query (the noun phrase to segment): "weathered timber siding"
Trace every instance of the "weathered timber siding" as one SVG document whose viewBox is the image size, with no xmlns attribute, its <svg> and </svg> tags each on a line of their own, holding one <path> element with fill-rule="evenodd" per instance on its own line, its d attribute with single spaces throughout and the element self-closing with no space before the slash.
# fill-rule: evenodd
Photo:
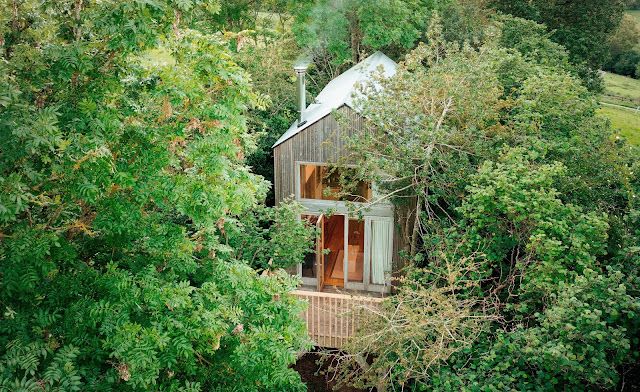
<svg viewBox="0 0 640 392">
<path fill-rule="evenodd" d="M 287 198 L 295 196 L 295 188 L 296 176 L 300 174 L 296 173 L 296 162 L 335 163 L 339 158 L 344 157 L 344 148 L 348 138 L 358 131 L 362 129 L 362 117 L 350 108 L 344 106 L 336 110 L 336 115 L 330 114 L 311 125 L 301 132 L 275 147 L 274 152 L 274 183 L 276 204 Z"/>
<path fill-rule="evenodd" d="M 355 133 L 363 130 L 363 120 L 362 116 L 347 106 L 343 106 L 336 110 L 336 114 L 328 115 L 274 148 L 274 174 L 275 200 L 277 204 L 284 200 L 295 196 L 295 188 L 296 178 L 299 174 L 296 170 L 296 162 L 335 163 L 338 159 L 346 157 L 345 149 L 348 137 L 353 137 Z M 398 272 L 404 267 L 405 263 L 400 257 L 400 251 L 408 248 L 406 240 L 398 226 L 401 221 L 407 218 L 403 216 L 406 212 L 396 211 L 394 219 L 393 264 L 393 271 Z"/>
</svg>

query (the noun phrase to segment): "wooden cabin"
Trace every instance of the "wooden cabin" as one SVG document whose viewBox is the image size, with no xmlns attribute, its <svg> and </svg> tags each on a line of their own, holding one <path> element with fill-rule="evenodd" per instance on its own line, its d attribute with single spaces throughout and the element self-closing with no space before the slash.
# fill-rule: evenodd
<svg viewBox="0 0 640 392">
<path fill-rule="evenodd" d="M 352 310 L 361 303 L 373 304 L 390 289 L 390 277 L 398 261 L 398 249 L 394 219 L 394 210 L 392 204 L 378 204 L 364 210 L 360 218 L 349 215 L 347 203 L 367 202 L 375 198 L 375 184 L 360 183 L 346 196 L 340 196 L 340 176 L 353 169 L 347 164 L 339 164 L 345 156 L 345 140 L 363 129 L 363 119 L 354 101 L 357 95 L 357 86 L 371 78 L 373 72 L 382 71 L 386 77 L 394 76 L 397 64 L 381 52 L 377 52 L 329 82 L 311 104 L 306 107 L 305 67 L 296 67 L 297 79 L 299 117 L 274 145 L 274 182 L 276 203 L 292 198 L 305 207 L 302 218 L 317 226 L 321 234 L 316 241 L 316 250 L 291 272 L 300 276 L 303 284 L 297 295 L 309 299 L 310 307 L 305 316 L 311 335 L 319 345 L 338 347 L 352 333 L 357 321 Z M 339 317 L 347 317 L 347 326 L 344 319 Z"/>
</svg>

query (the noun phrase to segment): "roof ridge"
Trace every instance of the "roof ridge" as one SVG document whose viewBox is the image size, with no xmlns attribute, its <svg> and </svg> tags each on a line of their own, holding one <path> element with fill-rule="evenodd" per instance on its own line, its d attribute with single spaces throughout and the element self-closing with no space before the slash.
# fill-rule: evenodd
<svg viewBox="0 0 640 392">
<path fill-rule="evenodd" d="M 382 64 L 385 76 L 389 77 L 395 74 L 398 65 L 381 51 L 377 51 L 353 66 L 330 81 L 326 85 L 311 104 L 304 111 L 306 123 L 299 127 L 296 121 L 290 127 L 278 140 L 272 147 L 275 147 L 318 121 L 329 114 L 334 110 L 344 105 L 351 107 L 356 110 L 353 106 L 351 98 L 355 90 L 356 84 L 370 78 L 372 73 Z"/>
</svg>

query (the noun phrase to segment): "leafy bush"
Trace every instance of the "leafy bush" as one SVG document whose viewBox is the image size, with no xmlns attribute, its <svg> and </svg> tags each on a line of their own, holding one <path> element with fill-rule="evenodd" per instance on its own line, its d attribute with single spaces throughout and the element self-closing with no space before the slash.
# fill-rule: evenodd
<svg viewBox="0 0 640 392">
<path fill-rule="evenodd" d="M 616 73 L 633 77 L 637 76 L 635 71 L 637 66 L 640 62 L 640 26 L 634 18 L 630 14 L 625 14 L 615 32 L 610 38 L 610 58 L 605 64 L 604 69 L 612 71 Z"/>
<path fill-rule="evenodd" d="M 235 227 L 238 231 L 230 235 L 230 245 L 235 251 L 234 258 L 245 260 L 247 264 L 258 270 L 286 269 L 295 266 L 302 260 L 306 254 L 312 251 L 312 239 L 315 234 L 314 229 L 306 224 L 304 220 L 299 219 L 304 210 L 298 203 L 284 202 L 274 208 L 256 208 L 244 215 L 240 216 Z"/>
<path fill-rule="evenodd" d="M 607 60 L 610 47 L 609 42 L 610 35 L 616 32 L 624 15 L 626 0 L 620 0 L 608 1 L 604 3 L 598 0 L 586 0 L 579 3 L 564 3 L 553 0 L 534 0 L 530 1 L 514 0 L 493 0 L 489 3 L 497 10 L 519 17 L 545 24 L 551 33 L 550 38 L 567 49 L 571 61 L 576 67 L 585 85 L 592 91 L 602 91 L 602 78 L 597 74 L 599 70 Z"/>
<path fill-rule="evenodd" d="M 379 78 L 374 85 L 362 87 L 370 96 L 361 102 L 369 119 L 366 133 L 350 144 L 362 177 L 382 183 L 388 199 L 396 204 L 409 263 L 413 264 L 396 296 L 386 300 L 380 311 L 372 312 L 357 338 L 346 348 L 347 354 L 331 357 L 340 380 L 357 386 L 412 390 L 555 390 L 614 389 L 621 380 L 622 369 L 637 361 L 640 299 L 638 282 L 637 151 L 612 137 L 609 123 L 596 117 L 597 101 L 576 77 L 561 48 L 549 40 L 541 26 L 505 16 L 486 32 L 487 42 L 477 49 L 445 42 L 437 24 L 429 29 L 429 45 L 420 45 L 408 55 L 392 79 Z"/>
<path fill-rule="evenodd" d="M 0 387 L 4 390 L 151 390 L 174 391 L 225 390 L 303 390 L 299 375 L 288 367 L 308 344 L 304 322 L 298 317 L 304 306 L 287 293 L 299 283 L 280 270 L 258 275 L 231 244 L 238 244 L 244 236 L 258 232 L 258 219 L 237 223 L 239 218 L 261 213 L 290 228 L 305 227 L 290 218 L 291 206 L 273 212 L 260 206 L 269 185 L 245 166 L 244 156 L 255 147 L 254 136 L 247 132 L 245 111 L 264 100 L 253 91 L 246 74 L 233 60 L 225 42 L 206 22 L 220 9 L 218 1 L 92 2 L 25 2 L 4 2 L 0 12 L 2 48 L 0 67 L 0 244 Z M 265 237 L 286 264 L 303 255 L 305 231 L 295 238 L 302 242 L 288 254 L 288 239 L 277 228 Z"/>
<path fill-rule="evenodd" d="M 613 64 L 612 69 L 615 73 L 632 77 L 637 77 L 636 72 L 637 67 L 640 62 L 640 47 L 631 50 L 623 53 L 618 56 Z"/>
</svg>

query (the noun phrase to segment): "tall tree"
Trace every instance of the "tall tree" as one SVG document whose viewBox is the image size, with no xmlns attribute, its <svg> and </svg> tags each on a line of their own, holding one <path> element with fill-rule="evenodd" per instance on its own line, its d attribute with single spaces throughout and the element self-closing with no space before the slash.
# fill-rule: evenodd
<svg viewBox="0 0 640 392">
<path fill-rule="evenodd" d="M 382 50 L 390 56 L 398 58 L 412 48 L 423 38 L 432 13 L 438 10 L 443 16 L 442 20 L 447 38 L 461 41 L 475 39 L 487 19 L 485 11 L 484 0 L 448 0 L 444 1 L 422 0 L 387 0 L 374 2 L 359 0 L 350 0 L 340 1 L 322 0 L 314 5 L 301 8 L 297 13 L 294 29 L 300 45 L 321 55 L 329 55 L 334 65 L 354 64 L 375 50 Z"/>
<path fill-rule="evenodd" d="M 384 48 L 388 51 L 406 50 L 412 47 L 424 31 L 432 6 L 430 0 L 386 0 L 379 2 L 371 2 L 359 0 L 336 1 L 324 0 L 308 7 L 298 14 L 294 30 L 302 46 L 319 51 L 328 51 L 336 65 L 347 63 L 355 64 L 361 59 L 361 55 L 372 49 Z"/>
<path fill-rule="evenodd" d="M 246 73 L 234 62 L 226 44 L 208 23 L 220 9 L 219 1 L 6 1 L 0 6 L 0 305 L 0 390 L 22 391 L 49 390 L 151 390 L 176 391 L 223 390 L 303 390 L 299 376 L 288 367 L 307 343 L 304 324 L 298 317 L 302 305 L 286 293 L 298 283 L 288 275 L 266 270 L 300 261 L 310 232 L 294 220 L 295 207 L 264 214 L 259 207 L 268 183 L 248 170 L 243 158 L 256 142 L 247 131 L 245 111 L 262 101 L 253 91 Z M 287 235 L 264 227 L 273 219 L 288 228 Z M 233 248 L 254 234 L 254 248 Z M 259 276 L 248 264 L 254 259 L 265 272 Z M 241 222 L 239 216 L 258 216 Z"/>
<path fill-rule="evenodd" d="M 437 23 L 430 28 L 427 41 L 408 54 L 393 77 L 364 86 L 361 104 L 367 129 L 348 145 L 361 178 L 380 183 L 381 198 L 389 198 L 403 215 L 396 220 L 406 238 L 407 273 L 396 296 L 391 297 L 370 318 L 366 328 L 337 357 L 339 379 L 357 386 L 394 390 L 555 390 L 614 389 L 624 376 L 620 369 L 638 359 L 639 299 L 637 232 L 638 150 L 616 139 L 607 121 L 596 116 L 596 98 L 571 74 L 565 50 L 549 39 L 543 27 L 530 20 L 505 16 L 486 32 L 487 41 L 477 49 L 445 41 Z"/>
<path fill-rule="evenodd" d="M 640 78 L 640 73 L 636 73 L 636 69 L 640 64 L 640 24 L 629 14 L 625 14 L 618 28 L 610 38 L 610 55 L 609 59 L 605 65 L 605 69 L 620 74 Z"/>
<path fill-rule="evenodd" d="M 590 0 L 584 1 L 562 0 L 535 0 L 531 1 L 519 0 L 515 1 L 507 0 L 495 0 L 491 1 L 497 9 L 510 14 L 544 23 L 552 32 L 552 39 L 568 49 L 572 62 L 583 66 L 583 76 L 585 80 L 597 82 L 596 71 L 601 68 L 608 58 L 609 43 L 609 36 L 616 31 L 623 16 L 626 4 L 626 0 Z M 596 87 L 597 83 L 590 86 Z"/>
</svg>

